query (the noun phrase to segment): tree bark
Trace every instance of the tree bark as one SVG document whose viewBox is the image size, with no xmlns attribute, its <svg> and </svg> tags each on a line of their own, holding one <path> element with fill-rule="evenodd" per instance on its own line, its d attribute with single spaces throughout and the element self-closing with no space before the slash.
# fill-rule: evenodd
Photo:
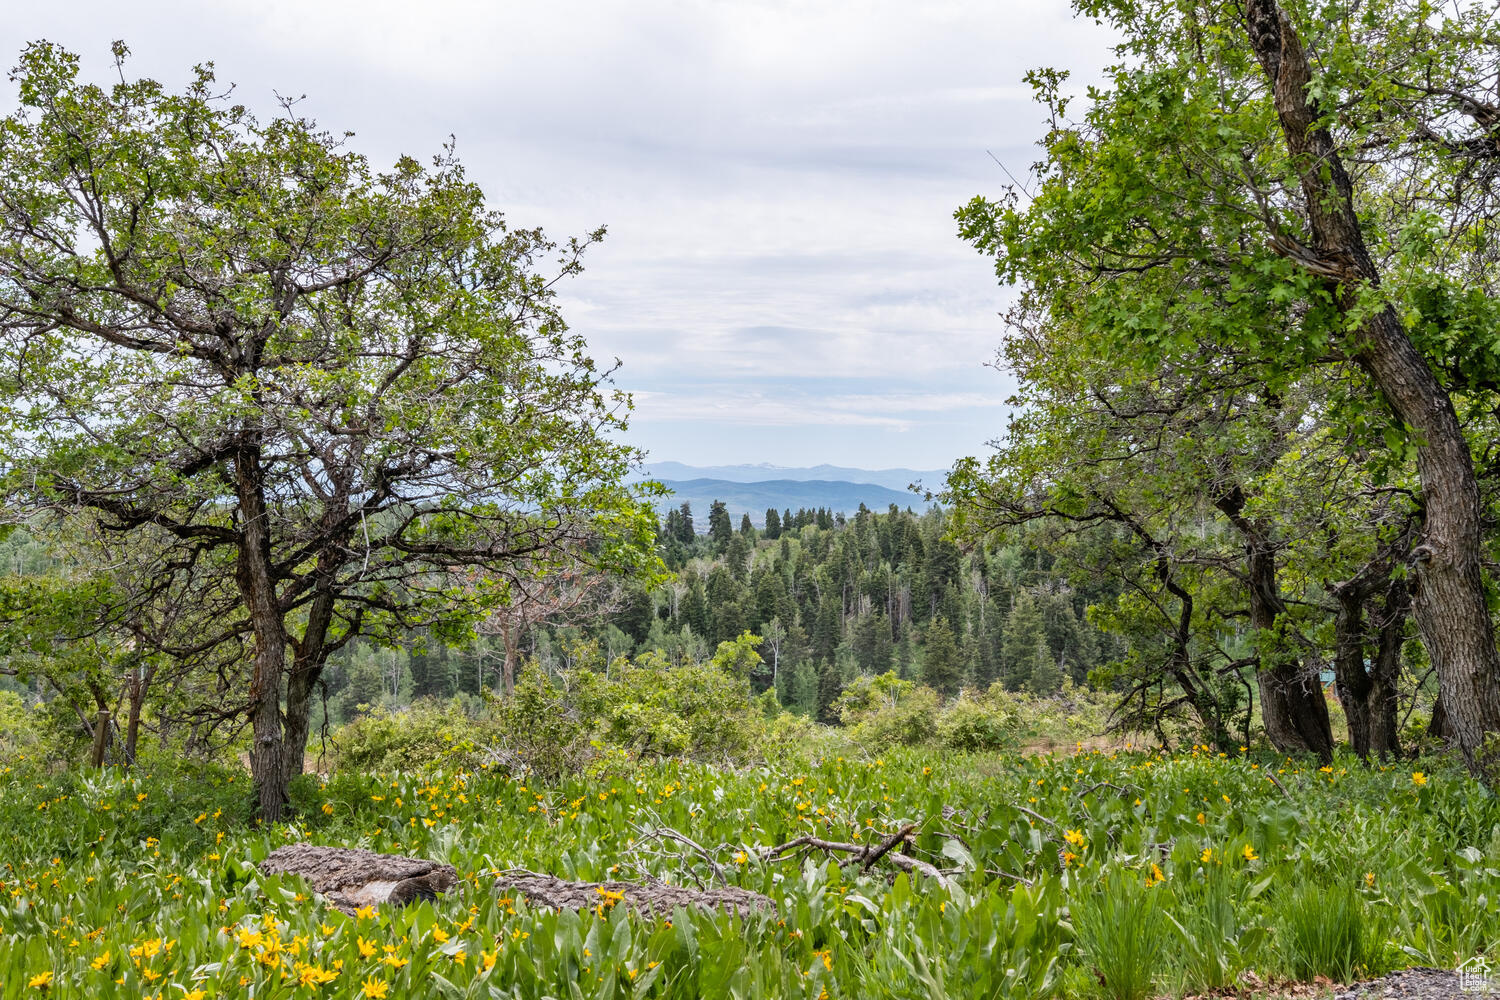
<svg viewBox="0 0 1500 1000">
<path fill-rule="evenodd" d="M 1365 667 L 1364 605 L 1365 595 L 1358 586 L 1335 588 L 1334 594 L 1338 604 L 1335 621 L 1334 665 L 1336 690 L 1345 714 L 1351 747 L 1361 758 L 1368 759 L 1370 753 L 1371 729 L 1368 705 L 1373 684 Z"/>
<path fill-rule="evenodd" d="M 1331 588 L 1339 605 L 1335 623 L 1335 676 L 1338 695 L 1346 716 L 1351 747 L 1366 761 L 1374 754 L 1384 761 L 1400 755 L 1397 715 L 1397 682 L 1399 677 L 1401 649 L 1410 602 L 1403 582 L 1390 579 L 1388 566 L 1378 578 L 1356 579 Z M 1386 591 L 1380 609 L 1367 626 L 1365 608 L 1382 581 Z M 1375 631 L 1374 655 L 1367 656 L 1370 627 Z"/>
<path fill-rule="evenodd" d="M 102 768 L 104 761 L 109 741 L 109 734 L 111 722 L 111 712 L 107 709 L 100 709 L 96 714 L 93 736 L 93 741 L 90 758 L 90 765 L 94 768 Z"/>
<path fill-rule="evenodd" d="M 250 768 L 257 795 L 259 816 L 268 824 L 281 820 L 288 800 L 281 708 L 281 691 L 288 642 L 272 573 L 269 523 L 264 498 L 258 446 L 244 447 L 236 457 L 236 481 L 241 521 L 236 567 L 236 581 L 250 615 L 254 641 L 250 695 L 250 712 L 253 741 L 250 753 Z"/>
<path fill-rule="evenodd" d="M 501 628 L 504 650 L 504 658 L 502 666 L 502 680 L 504 696 L 509 699 L 514 694 L 516 665 L 519 659 L 518 639 L 515 634 L 515 626 L 507 625 Z"/>
<path fill-rule="evenodd" d="M 1284 638 L 1286 609 L 1279 590 L 1276 562 L 1276 547 L 1264 525 L 1244 515 L 1245 495 L 1236 483 L 1217 494 L 1214 502 L 1240 534 L 1245 548 L 1251 624 L 1256 631 L 1256 653 L 1260 660 L 1257 678 L 1263 724 L 1273 746 L 1282 753 L 1307 752 L 1315 754 L 1326 763 L 1332 760 L 1333 740 L 1328 708 L 1316 671 L 1288 649 Z"/>
<path fill-rule="evenodd" d="M 137 664 L 132 666 L 130 679 L 127 685 L 128 717 L 123 756 L 125 767 L 133 767 L 137 759 L 139 728 L 145 699 L 157 667 Z"/>
<path fill-rule="evenodd" d="M 1451 400 L 1407 335 L 1396 312 L 1388 305 L 1364 319 L 1348 349 L 1382 394 L 1392 414 L 1409 428 L 1415 441 L 1425 509 L 1424 537 L 1413 553 L 1415 576 L 1414 617 L 1439 677 L 1450 728 L 1472 774 L 1494 788 L 1500 782 L 1500 663 L 1484 593 L 1480 561 L 1481 545 L 1480 500 L 1470 452 Z M 1277 232 L 1271 244 L 1330 281 L 1345 312 L 1359 308 L 1361 286 L 1378 287 L 1379 276 L 1364 240 L 1353 205 L 1352 184 L 1319 108 L 1308 93 L 1312 73 L 1300 40 L 1275 0 L 1246 0 L 1245 19 L 1250 43 L 1268 78 L 1286 146 L 1299 172 L 1313 246 L 1304 248 Z"/>
<path fill-rule="evenodd" d="M 1373 684 L 1369 706 L 1371 750 L 1384 762 L 1401 756 L 1398 715 L 1398 685 L 1402 644 L 1405 639 L 1405 623 L 1410 611 L 1410 596 L 1403 581 L 1393 580 L 1388 586 L 1384 600 L 1373 673 Z"/>
</svg>

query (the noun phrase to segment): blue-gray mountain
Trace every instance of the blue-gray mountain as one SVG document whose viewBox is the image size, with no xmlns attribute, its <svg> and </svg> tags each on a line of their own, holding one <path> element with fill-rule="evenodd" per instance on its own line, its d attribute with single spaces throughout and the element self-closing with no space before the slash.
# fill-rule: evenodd
<svg viewBox="0 0 1500 1000">
<path fill-rule="evenodd" d="M 870 510 L 885 512 L 892 503 L 902 510 L 909 508 L 919 511 L 928 506 L 920 495 L 875 484 L 840 481 L 783 479 L 754 482 L 741 482 L 711 478 L 699 478 L 687 480 L 660 480 L 674 493 L 657 504 L 661 514 L 686 502 L 691 505 L 696 525 L 700 531 L 707 530 L 709 505 L 716 500 L 724 501 L 733 523 L 737 526 L 743 514 L 748 513 L 755 527 L 763 527 L 766 510 L 774 506 L 778 511 L 825 508 L 835 513 L 853 514 L 863 502 Z"/>
<path fill-rule="evenodd" d="M 701 467 L 670 461 L 650 461 L 645 473 L 653 478 L 678 482 L 701 479 L 722 480 L 737 483 L 757 483 L 791 481 L 809 482 L 816 481 L 876 485 L 905 494 L 909 484 L 918 482 L 930 490 L 942 485 L 946 472 L 939 470 L 916 470 L 901 468 L 869 470 L 824 464 L 812 467 L 783 467 L 764 463 Z"/>
</svg>

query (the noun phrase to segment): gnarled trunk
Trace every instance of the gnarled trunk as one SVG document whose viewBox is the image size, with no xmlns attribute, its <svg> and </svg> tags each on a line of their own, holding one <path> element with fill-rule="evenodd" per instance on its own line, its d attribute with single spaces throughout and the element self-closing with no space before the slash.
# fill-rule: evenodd
<svg viewBox="0 0 1500 1000">
<path fill-rule="evenodd" d="M 1397 714 L 1397 690 L 1401 648 L 1410 602 L 1403 582 L 1389 579 L 1388 567 L 1383 575 L 1385 594 L 1381 607 L 1367 620 L 1365 610 L 1381 579 L 1355 579 L 1332 589 L 1339 606 L 1335 623 L 1335 673 L 1337 692 L 1346 716 L 1351 747 L 1366 760 L 1373 754 L 1385 761 L 1400 754 Z M 1375 640 L 1373 655 L 1367 655 L 1372 626 Z"/>
<path fill-rule="evenodd" d="M 1413 555 L 1415 574 L 1414 617 L 1438 674 L 1449 726 L 1471 772 L 1494 788 L 1500 784 L 1500 660 L 1484 593 L 1480 562 L 1481 545 L 1480 500 L 1471 455 L 1450 398 L 1408 336 L 1390 305 L 1368 314 L 1359 287 L 1379 285 L 1380 277 L 1369 253 L 1353 205 L 1352 183 L 1322 113 L 1309 91 L 1312 76 L 1307 56 L 1289 20 L 1274 0 L 1247 0 L 1244 10 L 1249 41 L 1268 78 L 1286 146 L 1299 173 L 1313 246 L 1302 246 L 1282 233 L 1272 233 L 1272 245 L 1330 283 L 1342 309 L 1363 319 L 1346 348 L 1372 380 L 1393 414 L 1413 432 L 1425 511 L 1424 535 Z"/>
<path fill-rule="evenodd" d="M 1329 713 L 1317 672 L 1289 649 L 1284 635 L 1286 608 L 1279 591 L 1275 546 L 1264 525 L 1244 515 L 1246 497 L 1238 484 L 1232 484 L 1215 496 L 1215 503 L 1241 535 L 1245 549 L 1251 625 L 1257 632 L 1256 653 L 1260 660 L 1257 678 L 1263 723 L 1270 742 L 1279 752 L 1313 752 L 1326 762 L 1332 760 L 1333 740 Z"/>
<path fill-rule="evenodd" d="M 302 773 L 309 736 L 313 693 L 333 648 L 327 640 L 336 601 L 333 581 L 340 561 L 335 551 L 326 551 L 319 555 L 318 576 L 314 597 L 310 604 L 301 640 L 294 643 L 294 657 L 287 681 L 283 769 L 283 782 L 288 785 L 291 780 Z"/>
<path fill-rule="evenodd" d="M 247 447 L 236 457 L 236 481 L 241 521 L 236 567 L 236 581 L 250 615 L 254 644 L 250 693 L 250 715 L 253 741 L 249 756 L 260 816 L 268 824 L 282 819 L 287 799 L 281 707 L 281 683 L 286 664 L 287 636 L 272 572 L 270 536 L 258 447 Z"/>
</svg>

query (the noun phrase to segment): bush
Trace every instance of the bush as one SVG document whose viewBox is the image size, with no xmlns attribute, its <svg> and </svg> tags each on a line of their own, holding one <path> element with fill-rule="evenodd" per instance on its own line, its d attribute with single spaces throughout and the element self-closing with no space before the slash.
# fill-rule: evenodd
<svg viewBox="0 0 1500 1000">
<path fill-rule="evenodd" d="M 660 654 L 650 651 L 631 662 L 620 659 L 611 668 L 611 676 L 598 686 L 602 734 L 608 742 L 643 753 L 694 758 L 721 756 L 743 758 L 753 751 L 757 728 L 751 704 L 748 681 L 724 671 L 711 662 L 673 667 Z"/>
<path fill-rule="evenodd" d="M 41 729 L 32 711 L 27 708 L 18 694 L 8 691 L 0 691 L 0 762 L 11 764 L 22 759 L 33 760 L 42 749 L 43 745 Z"/>
<path fill-rule="evenodd" d="M 499 704 L 495 712 L 497 724 L 485 753 L 485 761 L 519 775 L 533 775 L 548 781 L 581 773 L 596 753 L 590 739 L 591 723 L 570 700 L 566 691 L 553 683 L 534 664 L 524 669 L 511 698 Z"/>
<path fill-rule="evenodd" d="M 937 726 L 938 740 L 947 748 L 957 751 L 993 751 L 1010 748 L 1019 745 L 1022 727 L 1018 716 L 990 699 L 975 699 L 965 693 L 943 710 Z"/>
<path fill-rule="evenodd" d="M 442 762 L 462 767 L 477 766 L 483 759 L 482 745 L 489 742 L 493 724 L 469 717 L 457 703 L 442 704 L 420 699 L 404 711 L 395 712 L 379 709 L 340 728 L 332 737 L 333 751 L 331 765 L 334 770 L 388 770 L 407 771 Z"/>
</svg>

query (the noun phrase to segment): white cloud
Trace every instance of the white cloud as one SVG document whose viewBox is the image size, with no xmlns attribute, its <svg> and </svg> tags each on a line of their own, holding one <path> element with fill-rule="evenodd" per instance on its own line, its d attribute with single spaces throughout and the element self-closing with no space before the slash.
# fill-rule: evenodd
<svg viewBox="0 0 1500 1000">
<path fill-rule="evenodd" d="M 976 193 L 996 192 L 1008 181 L 987 150 L 1020 175 L 1035 156 L 1042 118 L 1020 77 L 1040 64 L 1080 68 L 1079 86 L 1110 60 L 1102 31 L 1071 16 L 1067 0 L 1001 4 L 946 0 L 556 0 L 546 4 L 471 0 L 266 0 L 250 5 L 77 1 L 16 6 L 0 25 L 0 51 L 16 52 L 27 38 L 48 37 L 83 53 L 86 67 L 103 77 L 111 38 L 124 38 L 136 49 L 131 68 L 175 84 L 200 60 L 215 59 L 221 78 L 237 82 L 236 98 L 270 114 L 274 92 L 310 95 L 304 107 L 332 130 L 356 130 L 354 144 L 377 160 L 436 151 L 451 132 L 470 172 L 514 222 L 569 236 L 608 223 L 611 235 L 566 290 L 565 314 L 601 356 L 622 358 L 621 383 L 661 394 L 641 397 L 640 424 L 662 458 L 691 444 L 700 460 L 789 462 L 825 459 L 880 465 L 892 447 L 885 431 L 902 436 L 905 464 L 937 468 L 1000 430 L 1003 420 L 992 403 L 958 406 L 999 341 L 1005 300 L 990 265 L 958 240 L 951 213 Z M 883 395 L 844 388 L 819 401 L 791 383 L 808 376 L 879 381 Z M 755 390 L 737 398 L 660 386 L 754 378 Z M 763 451 L 707 456 L 714 445 Z M 747 437 L 738 426 L 779 429 Z"/>
</svg>

